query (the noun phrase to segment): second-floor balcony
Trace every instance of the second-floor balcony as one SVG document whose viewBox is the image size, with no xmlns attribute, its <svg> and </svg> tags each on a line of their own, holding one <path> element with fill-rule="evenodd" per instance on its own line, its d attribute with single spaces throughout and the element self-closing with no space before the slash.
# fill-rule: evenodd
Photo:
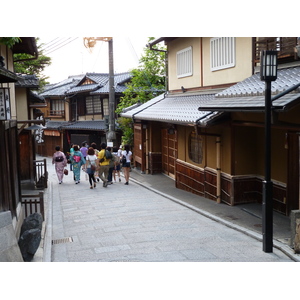
<svg viewBox="0 0 300 300">
<path fill-rule="evenodd" d="M 65 110 L 49 110 L 47 111 L 48 117 L 53 117 L 64 118 L 65 116 Z"/>
<path fill-rule="evenodd" d="M 261 50 L 274 50 L 278 51 L 278 63 L 292 62 L 300 59 L 297 54 L 295 50 L 297 45 L 297 37 L 255 37 L 253 42 L 254 48 L 254 61 L 256 65 L 260 62 L 260 56 Z"/>
</svg>

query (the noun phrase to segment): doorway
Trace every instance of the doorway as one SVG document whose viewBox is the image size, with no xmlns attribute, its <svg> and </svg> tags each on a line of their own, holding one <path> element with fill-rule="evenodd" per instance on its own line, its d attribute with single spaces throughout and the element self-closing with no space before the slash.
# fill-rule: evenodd
<svg viewBox="0 0 300 300">
<path fill-rule="evenodd" d="M 173 178 L 175 178 L 175 162 L 177 158 L 178 154 L 177 130 L 173 130 L 171 133 L 169 129 L 162 129 L 162 167 L 163 173 L 164 173 Z"/>
<path fill-rule="evenodd" d="M 300 149 L 300 133 L 287 133 L 288 157 L 288 166 L 287 189 L 287 215 L 289 215 L 290 211 L 299 209 L 300 205 L 299 206 L 300 184 L 300 178 L 299 174 L 300 164 L 300 157 L 299 153 Z"/>
</svg>

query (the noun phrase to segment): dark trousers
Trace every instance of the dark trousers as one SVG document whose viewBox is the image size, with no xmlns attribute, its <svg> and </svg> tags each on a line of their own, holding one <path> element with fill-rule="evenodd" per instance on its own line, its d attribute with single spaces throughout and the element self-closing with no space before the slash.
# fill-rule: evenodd
<svg viewBox="0 0 300 300">
<path fill-rule="evenodd" d="M 94 177 L 94 173 L 90 174 L 88 174 L 90 186 L 91 185 L 92 187 L 93 183 L 97 182 L 96 181 Z"/>
<path fill-rule="evenodd" d="M 112 182 L 112 176 L 114 168 L 115 167 L 111 167 L 110 169 L 109 167 L 108 177 L 108 181 L 111 182 Z"/>
</svg>

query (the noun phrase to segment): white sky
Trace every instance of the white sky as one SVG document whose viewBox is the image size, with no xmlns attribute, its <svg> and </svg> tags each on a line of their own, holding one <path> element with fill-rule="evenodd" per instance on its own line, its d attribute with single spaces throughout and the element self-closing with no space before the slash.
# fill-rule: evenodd
<svg viewBox="0 0 300 300">
<path fill-rule="evenodd" d="M 47 37 L 39 36 L 40 40 L 39 43 L 44 43 L 44 54 L 51 57 L 52 61 L 51 65 L 45 68 L 43 74 L 49 77 L 48 81 L 51 83 L 56 83 L 68 78 L 71 75 L 75 75 L 84 74 L 88 72 L 105 73 L 109 73 L 108 43 L 106 42 L 98 41 L 92 51 L 92 52 L 84 46 L 83 37 L 70 37 L 69 41 L 66 37 Z M 129 71 L 139 65 L 139 60 L 144 53 L 144 49 L 148 41 L 148 37 L 113 37 L 114 67 L 114 71 L 117 73 Z"/>
</svg>

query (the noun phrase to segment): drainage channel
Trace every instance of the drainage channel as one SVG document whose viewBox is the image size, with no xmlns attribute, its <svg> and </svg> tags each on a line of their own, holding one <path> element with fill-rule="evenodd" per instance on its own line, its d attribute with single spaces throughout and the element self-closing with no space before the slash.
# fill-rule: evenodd
<svg viewBox="0 0 300 300">
<path fill-rule="evenodd" d="M 52 240 L 52 245 L 58 244 L 71 243 L 73 242 L 73 238 L 71 237 L 67 237 L 65 238 L 64 238 Z"/>
</svg>

